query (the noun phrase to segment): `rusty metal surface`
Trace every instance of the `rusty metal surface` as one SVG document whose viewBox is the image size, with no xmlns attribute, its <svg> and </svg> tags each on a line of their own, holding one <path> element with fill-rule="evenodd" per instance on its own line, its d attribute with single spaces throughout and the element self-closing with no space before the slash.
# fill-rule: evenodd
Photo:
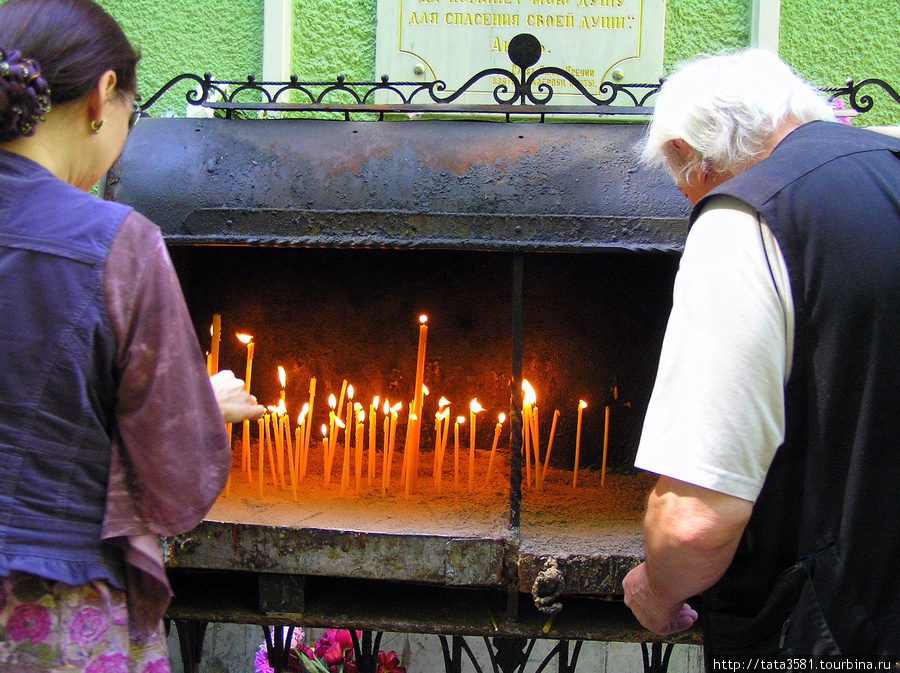
<svg viewBox="0 0 900 673">
<path fill-rule="evenodd" d="M 688 205 L 664 172 L 640 166 L 636 154 L 643 126 L 614 124 L 511 124 L 455 121 L 357 122 L 302 120 L 146 119 L 136 128 L 108 178 L 105 196 L 134 206 L 161 226 L 168 242 L 300 246 L 555 250 L 679 250 L 683 243 Z"/>
<path fill-rule="evenodd" d="M 168 611 L 169 618 L 265 625 L 360 629 L 376 631 L 494 637 L 514 637 L 625 642 L 647 642 L 656 638 L 641 627 L 621 601 L 579 596 L 563 597 L 562 610 L 551 618 L 537 610 L 523 598 L 515 614 L 508 613 L 505 596 L 499 591 L 449 588 L 358 580 L 330 580 L 326 578 L 310 578 L 306 586 L 306 601 L 302 609 L 272 612 L 259 606 L 258 577 L 247 573 L 188 571 L 176 569 L 169 572 L 176 595 Z M 701 633 L 699 627 L 666 638 L 669 642 L 701 644 Z"/>
<path fill-rule="evenodd" d="M 504 571 L 508 566 L 505 558 L 509 551 L 508 541 L 498 538 L 458 538 L 418 534 L 390 534 L 205 521 L 188 533 L 168 540 L 164 550 L 167 567 L 342 577 L 391 581 L 411 581 L 452 586 L 497 586 L 505 582 Z"/>
</svg>

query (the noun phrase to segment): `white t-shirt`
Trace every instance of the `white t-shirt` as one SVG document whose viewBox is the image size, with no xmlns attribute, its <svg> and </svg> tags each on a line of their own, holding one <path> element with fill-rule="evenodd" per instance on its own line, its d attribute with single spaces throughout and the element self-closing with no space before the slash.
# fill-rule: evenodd
<svg viewBox="0 0 900 673">
<path fill-rule="evenodd" d="M 773 458 L 784 437 L 784 385 L 790 372 L 793 344 L 794 316 L 787 270 L 779 246 L 767 226 L 759 221 L 754 209 L 730 197 L 718 197 L 709 203 L 691 228 L 675 282 L 673 305 L 662 347 L 658 372 L 644 424 L 635 467 L 754 502 L 760 491 Z"/>
</svg>

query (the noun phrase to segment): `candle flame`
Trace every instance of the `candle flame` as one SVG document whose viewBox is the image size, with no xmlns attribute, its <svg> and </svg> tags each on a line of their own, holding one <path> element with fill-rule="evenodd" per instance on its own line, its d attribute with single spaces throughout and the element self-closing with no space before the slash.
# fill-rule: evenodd
<svg viewBox="0 0 900 673">
<path fill-rule="evenodd" d="M 456 420 L 456 423 L 459 424 L 464 424 L 465 422 L 465 417 L 461 416 L 458 416 Z"/>
<path fill-rule="evenodd" d="M 419 322 L 424 325 L 427 321 L 427 315 L 424 314 L 419 317 Z"/>
<path fill-rule="evenodd" d="M 450 404 L 449 400 L 445 397 L 442 396 L 438 402 L 438 408 L 441 409 L 446 406 Z"/>
<path fill-rule="evenodd" d="M 365 420 L 366 416 L 366 412 L 361 408 L 360 408 L 357 415 L 357 419 L 358 423 L 363 423 Z"/>
<path fill-rule="evenodd" d="M 279 414 L 277 415 L 282 415 L 286 413 L 286 408 L 284 400 L 280 400 L 277 406 L 273 408 L 273 412 Z"/>
<path fill-rule="evenodd" d="M 328 399 L 328 403 L 330 407 L 330 408 L 334 409 L 335 408 L 337 403 L 336 398 L 334 394 L 330 394 Z"/>
<path fill-rule="evenodd" d="M 302 407 L 301 410 L 301 414 L 305 416 L 306 415 L 308 414 L 309 410 L 309 403 L 305 402 Z"/>
<path fill-rule="evenodd" d="M 284 388 L 286 384 L 286 373 L 283 367 L 279 365 L 277 368 L 279 380 L 282 388 Z"/>
<path fill-rule="evenodd" d="M 478 402 L 477 398 L 473 398 L 473 399 L 470 403 L 470 411 L 473 413 L 478 413 L 484 411 L 484 409 L 480 403 Z"/>
<path fill-rule="evenodd" d="M 396 413 L 399 412 L 402 408 L 402 402 L 399 402 L 389 408 L 392 413 Z"/>
<path fill-rule="evenodd" d="M 387 399 L 386 398 L 383 407 L 383 412 L 386 416 L 391 410 L 391 408 Z"/>
<path fill-rule="evenodd" d="M 506 414 L 501 412 L 498 416 L 498 423 L 502 425 L 505 422 L 506 418 Z"/>
<path fill-rule="evenodd" d="M 587 404 L 583 399 L 579 401 L 579 408 L 582 409 L 587 408 Z"/>
<path fill-rule="evenodd" d="M 379 396 L 375 396 L 373 399 L 372 408 L 377 409 L 379 405 L 379 400 L 380 400 Z"/>
<path fill-rule="evenodd" d="M 346 424 L 340 419 L 336 417 L 335 418 L 335 423 L 337 427 L 342 428 L 346 428 Z"/>
<path fill-rule="evenodd" d="M 354 396 L 354 389 L 352 385 L 348 385 L 347 390 L 347 396 L 349 400 L 352 400 Z"/>
<path fill-rule="evenodd" d="M 536 405 L 536 394 L 534 389 L 530 383 L 525 379 L 523 379 L 521 386 L 524 393 L 523 402 L 524 405 Z"/>
<path fill-rule="evenodd" d="M 449 417 L 450 412 L 449 408 L 445 408 L 441 413 L 440 411 L 440 419 L 443 420 Z"/>
<path fill-rule="evenodd" d="M 354 410 L 357 411 L 361 409 L 362 409 L 362 404 L 358 402 L 355 402 L 353 406 Z"/>
<path fill-rule="evenodd" d="M 236 333 L 237 339 L 246 345 L 250 343 L 253 338 L 251 335 L 239 333 Z"/>
<path fill-rule="evenodd" d="M 325 436 L 326 438 L 328 429 L 326 424 L 323 424 L 321 427 L 321 431 L 324 438 Z"/>
<path fill-rule="evenodd" d="M 424 395 L 426 396 L 430 394 L 430 392 L 426 385 L 424 384 L 423 383 L 422 390 Z"/>
</svg>

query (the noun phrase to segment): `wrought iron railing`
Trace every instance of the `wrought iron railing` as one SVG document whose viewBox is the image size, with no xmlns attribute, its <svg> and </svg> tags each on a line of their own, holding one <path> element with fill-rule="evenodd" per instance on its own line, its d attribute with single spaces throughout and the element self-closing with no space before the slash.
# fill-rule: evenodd
<svg viewBox="0 0 900 673">
<path fill-rule="evenodd" d="M 542 48 L 538 39 L 529 34 L 519 34 L 508 43 L 508 56 L 515 69 L 489 68 L 476 73 L 457 89 L 448 92 L 446 83 L 440 80 L 428 82 L 394 82 L 384 75 L 379 82 L 347 82 L 342 75 L 330 82 L 301 82 L 295 75 L 287 82 L 258 81 L 251 75 L 244 81 L 215 81 L 211 75 L 183 74 L 173 78 L 142 104 L 142 111 L 146 111 L 174 86 L 185 82 L 197 84 L 185 94 L 188 105 L 211 110 L 215 114 L 229 118 L 264 112 L 273 116 L 301 116 L 312 113 L 341 113 L 348 121 L 353 114 L 367 113 L 363 118 L 382 120 L 394 113 L 418 114 L 435 113 L 446 114 L 505 115 L 507 122 L 515 115 L 532 115 L 544 122 L 546 115 L 576 115 L 644 118 L 652 114 L 652 98 L 659 90 L 663 80 L 653 83 L 620 83 L 604 81 L 593 94 L 571 73 L 558 67 L 548 66 L 532 69 L 540 59 Z M 862 89 L 880 89 L 900 106 L 900 93 L 882 79 L 868 78 L 857 83 L 849 78 L 844 86 L 824 89 L 830 101 L 844 101 L 844 114 L 854 115 L 871 111 L 875 102 L 873 96 Z M 567 89 L 572 86 L 585 101 L 576 105 L 550 104 L 556 92 L 551 84 L 544 80 L 549 77 L 565 80 Z M 483 83 L 486 78 L 501 78 L 490 92 L 494 102 L 485 104 L 465 104 L 461 99 Z"/>
</svg>

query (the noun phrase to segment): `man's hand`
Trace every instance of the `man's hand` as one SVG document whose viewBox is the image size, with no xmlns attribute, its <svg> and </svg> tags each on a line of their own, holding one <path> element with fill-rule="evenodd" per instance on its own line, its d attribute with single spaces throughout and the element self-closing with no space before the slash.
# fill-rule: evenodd
<svg viewBox="0 0 900 673">
<path fill-rule="evenodd" d="M 657 596 L 650 585 L 646 571 L 646 567 L 643 563 L 636 568 L 629 572 L 623 580 L 623 587 L 625 591 L 625 603 L 632 611 L 642 625 L 650 631 L 658 635 L 668 635 L 688 629 L 694 624 L 698 617 L 697 612 L 686 603 L 677 602 L 673 605 L 668 605 Z"/>
<path fill-rule="evenodd" d="M 701 593 L 718 581 L 730 564 L 739 541 L 752 512 L 753 504 L 745 500 L 666 477 L 661 476 L 649 499 L 644 522 L 645 562 L 629 573 L 624 580 L 625 601 L 642 624 L 654 633 L 665 635 L 687 629 L 697 620 L 697 613 L 684 602 L 687 598 Z"/>
</svg>

